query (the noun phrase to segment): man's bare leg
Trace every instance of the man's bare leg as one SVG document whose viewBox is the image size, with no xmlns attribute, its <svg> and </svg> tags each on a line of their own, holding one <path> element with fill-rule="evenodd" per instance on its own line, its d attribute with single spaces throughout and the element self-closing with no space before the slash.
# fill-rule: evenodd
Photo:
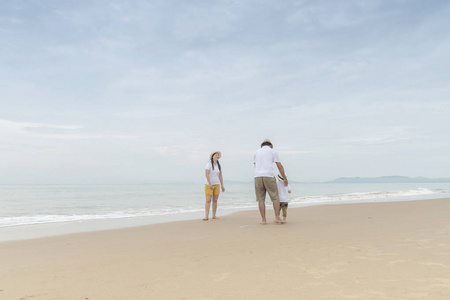
<svg viewBox="0 0 450 300">
<path fill-rule="evenodd" d="M 266 210 L 265 206 L 265 202 L 263 201 L 259 201 L 258 203 L 259 209 L 262 219 L 262 220 L 261 224 L 265 225 L 266 223 L 265 208 Z"/>
<path fill-rule="evenodd" d="M 283 223 L 283 222 L 280 217 L 280 202 L 278 201 L 273 201 L 273 205 L 275 216 L 275 222 L 278 223 Z"/>
</svg>

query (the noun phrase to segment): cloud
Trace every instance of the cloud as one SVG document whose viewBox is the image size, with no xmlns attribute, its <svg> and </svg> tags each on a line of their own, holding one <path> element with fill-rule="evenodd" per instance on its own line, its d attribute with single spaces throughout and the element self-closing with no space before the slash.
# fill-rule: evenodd
<svg viewBox="0 0 450 300">
<path fill-rule="evenodd" d="M 290 165 L 289 173 L 300 177 L 347 176 L 396 171 L 404 167 L 404 174 L 440 172 L 441 177 L 449 168 L 447 156 L 450 146 L 448 139 L 450 105 L 448 101 L 450 76 L 447 69 L 450 44 L 448 32 L 450 4 L 443 1 L 347 1 L 338 5 L 333 1 L 162 1 L 42 1 L 5 3 L 0 14 L 0 37 L 3 42 L 0 48 L 0 149 L 9 166 L 5 170 L 33 167 L 35 174 L 48 172 L 48 178 L 75 178 L 80 172 L 96 178 L 137 181 L 149 171 L 149 182 L 153 176 L 184 179 L 201 169 L 211 150 L 221 149 L 228 174 L 233 178 L 246 181 L 251 174 L 253 155 L 264 138 L 271 138 L 280 154 Z M 417 152 L 423 157 L 432 157 L 442 165 L 423 162 L 418 168 Z M 361 167 L 368 156 L 378 165 Z M 329 165 L 335 166 L 333 174 L 326 169 Z M 17 171 L 17 181 L 26 173 Z M 409 158 L 409 163 L 394 163 Z"/>
<path fill-rule="evenodd" d="M 358 145 L 363 146 L 373 146 L 378 145 L 382 146 L 389 143 L 394 143 L 412 140 L 409 138 L 387 137 L 377 137 L 373 136 L 371 137 L 364 137 L 360 138 L 343 140 L 342 143 L 343 144 L 347 146 L 354 146 Z"/>
<path fill-rule="evenodd" d="M 59 139 L 131 139 L 136 139 L 138 136 L 130 135 L 104 135 L 73 133 L 75 131 L 80 131 L 84 127 L 76 125 L 65 125 L 45 124 L 39 123 L 17 122 L 5 120 L 0 120 L 0 133 L 3 137 L 32 138 Z"/>
<path fill-rule="evenodd" d="M 6 120 L 4 120 L 0 119 L 0 131 L 3 132 L 11 132 L 15 133 L 20 132 L 24 132 L 28 131 L 33 128 L 42 128 L 70 130 L 76 130 L 81 128 L 81 126 L 67 125 L 58 125 L 38 123 L 21 122 L 17 122 Z"/>
</svg>

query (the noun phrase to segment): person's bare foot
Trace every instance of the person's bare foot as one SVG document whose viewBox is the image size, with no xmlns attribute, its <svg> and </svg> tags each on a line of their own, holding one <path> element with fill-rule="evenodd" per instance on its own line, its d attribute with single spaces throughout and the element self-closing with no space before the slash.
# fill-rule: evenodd
<svg viewBox="0 0 450 300">
<path fill-rule="evenodd" d="M 276 219 L 274 222 L 278 224 L 281 224 L 285 222 L 280 219 Z"/>
<path fill-rule="evenodd" d="M 265 219 L 263 219 L 261 223 L 262 225 L 266 225 L 267 224 Z"/>
<path fill-rule="evenodd" d="M 203 221 L 208 221 L 208 218 L 204 218 Z"/>
<path fill-rule="evenodd" d="M 219 217 L 215 216 L 213 216 L 213 219 L 219 219 Z"/>
</svg>

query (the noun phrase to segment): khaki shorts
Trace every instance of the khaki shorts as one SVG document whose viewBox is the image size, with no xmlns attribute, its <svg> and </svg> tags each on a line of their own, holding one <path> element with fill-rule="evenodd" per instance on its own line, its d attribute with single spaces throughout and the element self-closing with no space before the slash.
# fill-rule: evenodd
<svg viewBox="0 0 450 300">
<path fill-rule="evenodd" d="M 255 183 L 255 187 L 256 201 L 259 202 L 265 202 L 266 192 L 269 193 L 272 202 L 277 201 L 279 201 L 279 198 L 277 185 L 275 177 L 255 177 L 254 179 Z"/>
<path fill-rule="evenodd" d="M 220 184 L 215 185 L 211 186 L 214 188 L 212 189 L 210 189 L 209 185 L 205 184 L 205 195 L 208 196 L 219 195 L 220 193 Z"/>
</svg>

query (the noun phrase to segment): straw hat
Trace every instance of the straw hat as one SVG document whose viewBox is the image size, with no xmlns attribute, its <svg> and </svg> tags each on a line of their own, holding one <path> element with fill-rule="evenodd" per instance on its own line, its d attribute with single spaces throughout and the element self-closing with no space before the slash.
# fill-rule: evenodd
<svg viewBox="0 0 450 300">
<path fill-rule="evenodd" d="M 210 154 L 210 159 L 212 159 L 214 154 L 217 153 L 219 154 L 219 160 L 221 157 L 221 152 L 219 151 L 215 151 Z"/>
<path fill-rule="evenodd" d="M 261 144 L 261 145 L 265 143 L 271 143 L 269 144 L 273 145 L 271 141 L 269 140 L 271 139 L 264 139 L 262 143 Z"/>
<path fill-rule="evenodd" d="M 276 178 L 277 176 L 277 178 L 280 182 L 284 182 L 284 178 L 279 174 L 277 174 Z"/>
</svg>

